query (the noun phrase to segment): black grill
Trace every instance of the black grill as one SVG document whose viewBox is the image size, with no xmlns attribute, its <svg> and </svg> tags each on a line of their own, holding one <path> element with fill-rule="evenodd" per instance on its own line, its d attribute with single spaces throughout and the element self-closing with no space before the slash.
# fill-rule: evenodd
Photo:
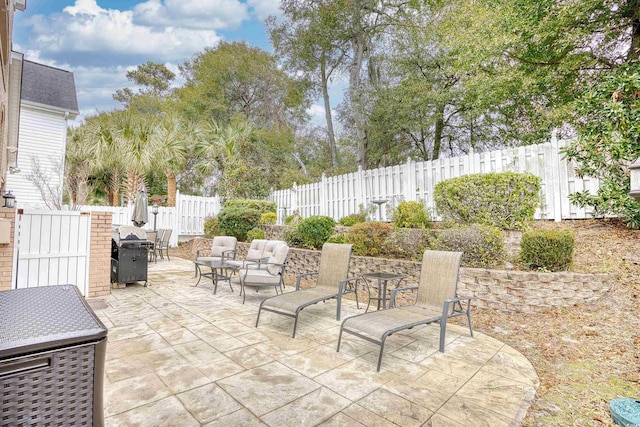
<svg viewBox="0 0 640 427">
<path fill-rule="evenodd" d="M 148 249 L 153 244 L 146 239 L 146 233 L 137 227 L 121 226 L 114 229 L 112 235 L 111 266 L 111 283 L 130 283 L 144 281 L 144 286 L 147 286 Z"/>
</svg>

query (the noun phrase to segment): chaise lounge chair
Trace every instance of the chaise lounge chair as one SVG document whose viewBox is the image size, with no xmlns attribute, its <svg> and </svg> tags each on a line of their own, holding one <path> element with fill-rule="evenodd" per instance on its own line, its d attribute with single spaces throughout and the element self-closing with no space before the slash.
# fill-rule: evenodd
<svg viewBox="0 0 640 427">
<path fill-rule="evenodd" d="M 348 274 L 352 244 L 339 244 L 325 243 L 322 249 L 320 264 L 318 272 L 307 273 L 298 276 L 295 291 L 282 294 L 265 299 L 260 305 L 256 321 L 256 327 L 258 327 L 261 311 L 263 310 L 295 318 L 292 337 L 295 338 L 299 313 L 305 308 L 316 303 L 330 299 L 337 299 L 336 319 L 340 321 L 341 299 L 343 294 L 354 292 L 356 297 L 356 301 L 358 308 L 357 287 L 354 278 L 348 279 Z M 309 289 L 300 289 L 301 278 L 317 274 L 316 286 Z"/>
<path fill-rule="evenodd" d="M 347 318 L 342 322 L 337 348 L 339 353 L 343 331 L 352 334 L 380 346 L 377 371 L 380 371 L 385 341 L 387 337 L 397 332 L 420 325 L 436 322 L 440 324 L 440 332 L 439 351 L 444 353 L 444 348 L 446 328 L 448 318 L 466 315 L 471 336 L 473 336 L 470 311 L 472 297 L 457 297 L 457 285 L 462 252 L 431 251 L 427 250 L 424 254 L 423 259 L 419 287 L 398 288 L 391 292 L 390 309 L 362 314 Z M 395 307 L 395 299 L 398 291 L 409 289 L 417 289 L 416 301 L 415 305 L 403 307 Z"/>
</svg>

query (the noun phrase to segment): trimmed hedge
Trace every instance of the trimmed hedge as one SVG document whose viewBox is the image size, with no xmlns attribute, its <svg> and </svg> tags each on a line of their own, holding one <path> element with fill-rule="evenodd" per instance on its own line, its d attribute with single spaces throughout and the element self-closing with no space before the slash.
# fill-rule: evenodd
<svg viewBox="0 0 640 427">
<path fill-rule="evenodd" d="M 415 201 L 405 201 L 398 204 L 398 205 L 394 210 L 392 217 L 392 222 L 395 227 L 400 228 L 430 228 L 432 224 L 429 214 L 422 203 Z"/>
<path fill-rule="evenodd" d="M 354 255 L 367 256 L 379 256 L 385 253 L 384 247 L 387 239 L 393 232 L 393 228 L 391 224 L 380 222 L 365 222 L 353 225 L 346 233 L 346 241 L 353 245 L 352 250 Z"/>
<path fill-rule="evenodd" d="M 521 241 L 520 257 L 525 266 L 531 269 L 537 269 L 549 271 L 561 271 L 568 270 L 573 260 L 573 253 L 575 242 L 575 238 L 572 233 L 568 231 L 546 230 L 535 230 L 523 234 Z"/>
<path fill-rule="evenodd" d="M 318 249 L 322 247 L 333 234 L 336 223 L 331 217 L 325 216 L 311 216 L 300 221 L 297 227 L 297 238 L 299 239 L 303 246 L 312 249 Z"/>
<path fill-rule="evenodd" d="M 277 213 L 277 206 L 275 202 L 271 202 L 266 200 L 250 199 L 231 199 L 224 202 L 223 208 L 235 208 L 237 207 L 253 209 L 259 211 L 261 214 L 271 212 Z"/>
<path fill-rule="evenodd" d="M 462 265 L 469 267 L 488 268 L 498 266 L 502 266 L 506 258 L 506 253 L 504 243 L 504 239 L 500 230 L 494 227 L 475 224 L 468 227 L 444 230 L 438 234 L 433 248 L 437 250 L 454 251 L 459 251 L 463 252 Z"/>
<path fill-rule="evenodd" d="M 261 213 L 255 209 L 243 206 L 227 206 L 226 203 L 224 207 L 219 213 L 218 217 L 220 232 L 223 235 L 235 236 L 240 241 L 246 241 L 247 233 L 254 228 L 258 227 Z"/>
<path fill-rule="evenodd" d="M 434 191 L 434 200 L 439 214 L 447 221 L 451 221 L 463 224 L 472 224 L 476 223 L 493 226 L 504 229 L 523 229 L 527 222 L 532 220 L 536 208 L 539 204 L 540 178 L 530 173 L 501 172 L 500 173 L 475 174 L 446 180 L 436 184 Z"/>
</svg>

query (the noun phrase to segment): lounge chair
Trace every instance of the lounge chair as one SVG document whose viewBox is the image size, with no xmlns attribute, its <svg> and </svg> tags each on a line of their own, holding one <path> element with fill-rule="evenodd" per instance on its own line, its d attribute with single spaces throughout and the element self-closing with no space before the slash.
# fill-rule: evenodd
<svg viewBox="0 0 640 427">
<path fill-rule="evenodd" d="M 340 321 L 341 299 L 343 294 L 354 292 L 356 297 L 356 302 L 359 308 L 355 278 L 348 279 L 349 266 L 352 244 L 338 244 L 326 243 L 323 247 L 318 272 L 307 273 L 298 276 L 295 291 L 274 296 L 263 300 L 260 305 L 256 321 L 256 327 L 258 327 L 261 311 L 263 310 L 295 318 L 292 337 L 295 338 L 299 313 L 305 308 L 316 303 L 330 299 L 337 299 L 336 319 Z M 316 287 L 308 289 L 300 289 L 301 278 L 317 275 Z"/>
<path fill-rule="evenodd" d="M 226 260 L 231 260 L 235 259 L 236 255 L 237 238 L 232 236 L 215 236 L 212 241 L 211 249 L 209 251 L 209 255 L 205 256 L 201 255 L 207 250 L 197 250 L 195 260 L 212 261 L 214 260 L 223 262 Z M 198 267 L 196 264 L 196 277 L 198 273 Z"/>
<path fill-rule="evenodd" d="M 357 315 L 344 320 L 341 326 L 337 348 L 339 352 L 343 331 L 352 334 L 380 346 L 377 370 L 380 370 L 381 362 L 386 338 L 394 333 L 420 325 L 436 322 L 440 324 L 440 332 L 439 351 L 444 353 L 444 348 L 446 328 L 448 318 L 466 315 L 471 336 L 473 336 L 470 311 L 472 297 L 457 297 L 457 285 L 462 252 L 431 251 L 427 250 L 424 254 L 419 286 L 394 289 L 391 294 L 390 309 Z M 396 307 L 396 298 L 397 292 L 410 289 L 417 289 L 416 302 L 413 306 Z"/>
<path fill-rule="evenodd" d="M 239 271 L 239 277 L 241 285 L 241 293 L 243 296 L 243 305 L 246 299 L 246 295 L 247 287 L 256 288 L 256 292 L 262 287 L 273 287 L 277 295 L 279 287 L 282 294 L 283 290 L 284 273 L 286 268 L 289 251 L 289 246 L 285 243 L 280 243 L 275 249 L 272 255 L 266 261 L 262 261 L 252 263 L 245 260 L 244 266 Z"/>
</svg>

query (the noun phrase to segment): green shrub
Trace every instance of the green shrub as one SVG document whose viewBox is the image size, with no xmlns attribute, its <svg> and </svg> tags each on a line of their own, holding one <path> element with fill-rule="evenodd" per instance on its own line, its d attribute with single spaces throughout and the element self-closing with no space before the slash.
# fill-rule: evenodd
<svg viewBox="0 0 640 427">
<path fill-rule="evenodd" d="M 422 203 L 414 201 L 406 201 L 398 204 L 398 205 L 394 210 L 392 217 L 392 223 L 397 228 L 431 228 L 431 221 L 428 213 Z"/>
<path fill-rule="evenodd" d="M 339 219 L 338 223 L 343 226 L 349 227 L 354 225 L 358 223 L 366 222 L 367 221 L 366 214 L 364 213 L 361 213 L 357 214 L 351 214 Z"/>
<path fill-rule="evenodd" d="M 407 259 L 417 261 L 421 261 L 424 251 L 430 247 L 431 233 L 422 229 L 404 228 L 396 228 L 387 238 L 384 244 L 384 253 L 390 257 L 394 258 Z"/>
<path fill-rule="evenodd" d="M 435 185 L 434 198 L 438 212 L 445 221 L 452 221 L 463 224 L 483 224 L 505 229 L 522 229 L 528 221 L 532 220 L 536 208 L 539 204 L 540 178 L 528 173 L 503 172 L 499 173 L 476 174 L 445 180 Z"/>
<path fill-rule="evenodd" d="M 535 230 L 523 234 L 520 247 L 520 257 L 522 261 L 528 268 L 549 271 L 556 271 L 567 270 L 570 266 L 572 262 L 575 239 L 572 233 L 568 231 L 544 230 Z"/>
<path fill-rule="evenodd" d="M 219 222 L 217 217 L 213 216 L 205 217 L 204 226 L 204 237 L 208 238 L 212 238 L 220 234 L 220 227 Z"/>
<path fill-rule="evenodd" d="M 393 228 L 391 224 L 379 222 L 365 222 L 356 224 L 349 229 L 346 234 L 346 241 L 353 245 L 353 251 L 354 255 L 369 256 L 378 256 L 384 253 L 384 245 L 389 235 L 393 232 Z"/>
<path fill-rule="evenodd" d="M 267 212 L 261 214 L 260 221 L 261 224 L 275 224 L 277 220 L 277 214 L 274 212 Z"/>
<path fill-rule="evenodd" d="M 277 206 L 275 202 L 271 202 L 266 200 L 252 199 L 230 199 L 225 202 L 223 208 L 232 208 L 237 207 L 250 208 L 258 211 L 261 213 L 273 212 L 277 212 Z"/>
<path fill-rule="evenodd" d="M 298 214 L 294 213 L 294 214 L 289 215 L 284 218 L 284 224 L 287 225 L 295 222 L 299 222 L 301 219 L 301 218 Z"/>
<path fill-rule="evenodd" d="M 249 230 L 258 227 L 261 213 L 257 209 L 237 206 L 229 207 L 225 206 L 219 213 L 218 218 L 221 234 L 225 235 L 234 236 L 241 241 L 246 241 L 247 233 Z"/>
<path fill-rule="evenodd" d="M 331 236 L 330 236 L 326 243 L 335 243 L 342 244 L 347 243 L 346 237 L 345 234 L 335 234 Z"/>
<path fill-rule="evenodd" d="M 303 247 L 302 241 L 298 233 L 297 224 L 293 226 L 289 223 L 284 229 L 282 233 L 282 239 L 291 247 Z"/>
<path fill-rule="evenodd" d="M 435 241 L 434 249 L 438 250 L 455 251 L 463 251 L 463 255 L 462 264 L 469 267 L 475 267 L 488 268 L 502 265 L 506 258 L 506 253 L 504 243 L 504 239 L 500 230 L 494 227 L 475 224 L 467 227 L 454 229 L 449 229 L 441 231 Z"/>
<path fill-rule="evenodd" d="M 298 236 L 303 246 L 312 249 L 319 249 L 329 238 L 334 232 L 335 222 L 331 217 L 323 216 L 311 216 L 300 221 L 297 228 Z"/>
<path fill-rule="evenodd" d="M 255 239 L 265 239 L 266 235 L 265 230 L 258 228 L 253 228 L 247 232 L 246 239 L 249 242 Z"/>
</svg>

